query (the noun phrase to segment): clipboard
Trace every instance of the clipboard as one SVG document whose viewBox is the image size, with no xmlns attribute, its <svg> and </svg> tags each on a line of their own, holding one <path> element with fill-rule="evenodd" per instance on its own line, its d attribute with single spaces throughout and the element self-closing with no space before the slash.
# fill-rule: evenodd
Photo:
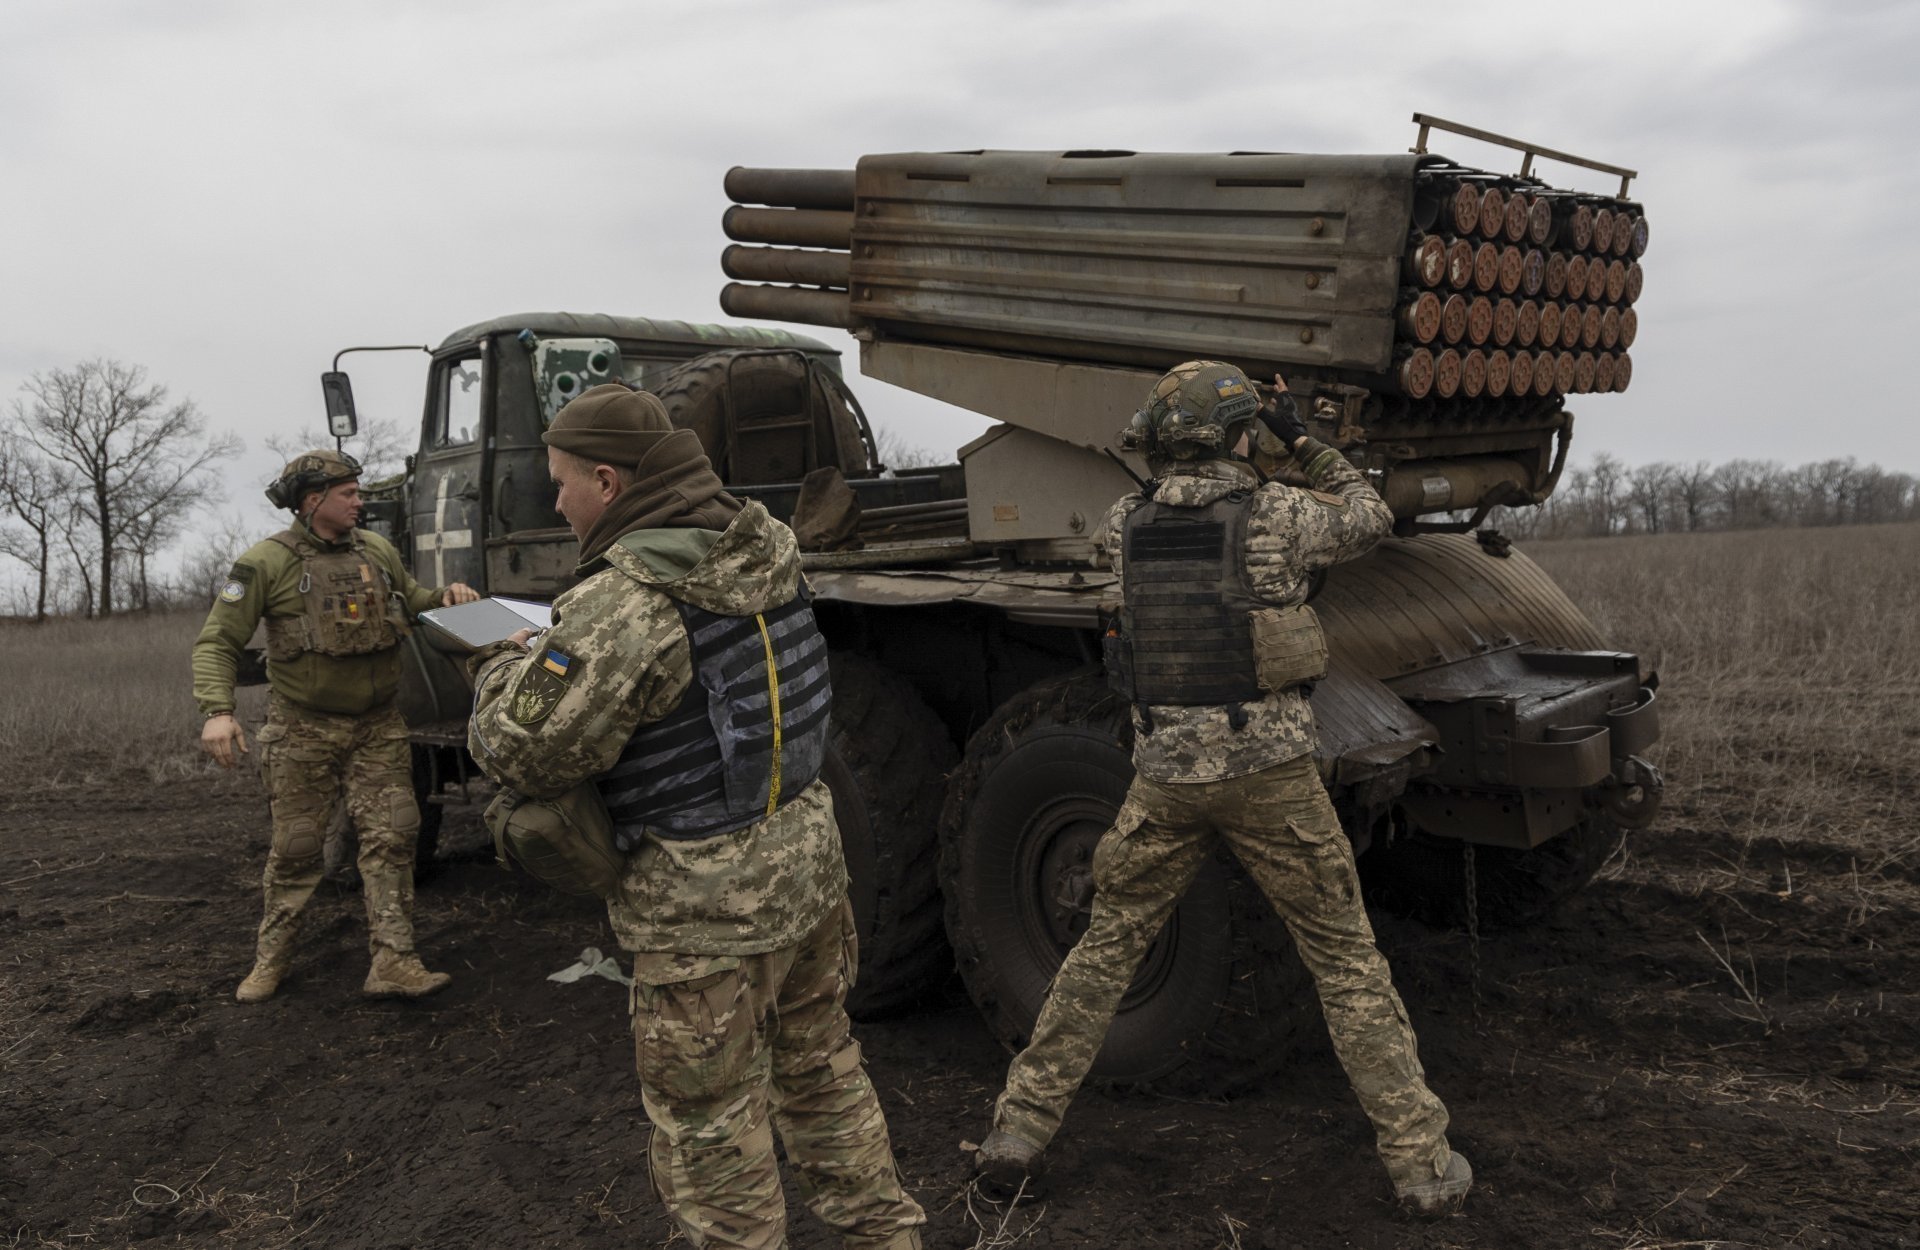
<svg viewBox="0 0 1920 1250">
<path fill-rule="evenodd" d="M 544 630 L 551 625 L 551 604 L 503 597 L 488 597 L 469 603 L 431 609 L 419 614 L 418 621 L 427 627 L 422 636 L 437 650 L 456 654 L 468 653 L 502 640 L 522 629 Z"/>
</svg>

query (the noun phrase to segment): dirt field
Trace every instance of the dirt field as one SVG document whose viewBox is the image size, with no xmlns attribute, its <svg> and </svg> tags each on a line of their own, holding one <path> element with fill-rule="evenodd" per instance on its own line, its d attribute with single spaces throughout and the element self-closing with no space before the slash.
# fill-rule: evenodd
<svg viewBox="0 0 1920 1250">
<path fill-rule="evenodd" d="M 1661 653 L 1670 785 L 1665 814 L 1545 927 L 1482 940 L 1376 917 L 1438 1091 L 1480 1179 L 1464 1215 L 1431 1226 L 1397 1216 L 1361 1117 L 1323 1039 L 1263 1090 L 1222 1104 L 1084 1092 L 1053 1152 L 1053 1196 L 999 1228 L 969 1218 L 961 1141 L 978 1139 L 1006 1060 L 951 986 L 919 1014 L 860 1027 L 908 1182 L 930 1212 L 929 1246 L 1410 1247 L 1920 1247 L 1920 822 L 1920 526 L 1872 530 L 1678 536 L 1531 547 L 1619 645 Z M 420 893 L 416 923 L 429 963 L 457 974 L 448 993 L 417 1005 L 363 1002 L 364 928 L 358 895 L 326 885 L 315 899 L 295 974 L 271 1004 L 243 1009 L 230 996 L 249 963 L 265 837 L 263 803 L 250 779 L 211 778 L 128 726 L 162 722 L 183 735 L 184 650 L 193 622 L 127 627 L 121 649 L 164 658 L 97 690 L 110 666 L 102 633 L 0 637 L 0 750 L 11 763 L 0 811 L 0 1245 L 632 1246 L 669 1240 L 639 1165 L 647 1142 L 619 985 L 545 979 L 609 936 L 596 909 L 525 887 L 484 861 L 471 812 L 449 818 L 454 857 Z M 792 1197 L 796 1247 L 835 1244 Z"/>
</svg>

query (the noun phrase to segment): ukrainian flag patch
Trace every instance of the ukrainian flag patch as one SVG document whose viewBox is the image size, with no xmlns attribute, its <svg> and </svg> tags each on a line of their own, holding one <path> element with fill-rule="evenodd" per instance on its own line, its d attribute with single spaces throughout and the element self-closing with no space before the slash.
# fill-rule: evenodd
<svg viewBox="0 0 1920 1250">
<path fill-rule="evenodd" d="M 564 680 L 568 678 L 573 662 L 569 656 L 554 649 L 548 649 L 542 659 L 541 666 L 544 670 Z"/>
<path fill-rule="evenodd" d="M 1246 384 L 1243 378 L 1235 377 L 1215 380 L 1214 384 L 1218 399 L 1225 399 L 1241 395 L 1246 393 Z"/>
</svg>

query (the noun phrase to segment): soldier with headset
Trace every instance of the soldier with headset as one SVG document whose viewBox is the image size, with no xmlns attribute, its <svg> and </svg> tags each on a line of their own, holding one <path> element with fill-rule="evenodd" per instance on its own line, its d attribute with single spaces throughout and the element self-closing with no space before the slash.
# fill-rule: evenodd
<svg viewBox="0 0 1920 1250">
<path fill-rule="evenodd" d="M 289 969 L 298 917 L 323 875 L 323 841 L 342 788 L 359 836 L 359 860 L 368 920 L 371 964 L 362 992 L 370 996 L 421 996 L 442 989 L 452 978 L 426 970 L 415 951 L 411 919 L 413 865 L 420 818 L 411 783 L 409 731 L 394 703 L 401 671 L 401 646 L 417 613 L 431 607 L 474 601 L 479 595 L 464 583 L 433 590 L 416 584 L 384 537 L 357 528 L 361 511 L 360 464 L 342 453 L 321 449 L 297 456 L 265 491 L 271 503 L 294 513 L 293 524 L 243 553 L 227 575 L 193 650 L 194 694 L 204 716 L 201 749 L 227 769 L 250 748 L 233 714 L 235 673 L 241 650 L 264 618 L 270 691 L 269 718 L 258 739 L 260 769 L 271 801 L 272 839 L 264 876 L 264 908 L 253 969 L 235 992 L 241 1003 L 271 998 Z"/>
<path fill-rule="evenodd" d="M 1110 685 L 1134 707 L 1136 778 L 1094 857 L 1095 896 L 1089 927 L 1061 966 L 1025 1050 L 1015 1058 L 975 1165 L 984 1189 L 1005 1196 L 1039 1177 L 1041 1157 L 1090 1067 L 1141 957 L 1203 864 L 1224 841 L 1285 921 L 1317 988 L 1332 1041 L 1375 1136 L 1398 1201 L 1415 1214 L 1438 1215 L 1457 1209 L 1471 1184 L 1472 1169 L 1447 1141 L 1448 1112 L 1426 1085 L 1412 1031 L 1362 904 L 1352 849 L 1316 770 L 1309 684 L 1325 675 L 1327 648 L 1307 596 L 1312 573 L 1365 554 L 1391 529 L 1392 515 L 1377 493 L 1337 451 L 1310 439 L 1281 378 L 1274 402 L 1264 407 L 1242 371 L 1217 361 L 1191 361 L 1159 379 L 1121 442 L 1146 453 L 1158 477 L 1146 490 L 1121 498 L 1106 518 L 1103 547 L 1125 599 L 1104 644 Z M 1306 477 L 1308 489 L 1262 480 L 1245 457 L 1263 424 Z"/>
</svg>

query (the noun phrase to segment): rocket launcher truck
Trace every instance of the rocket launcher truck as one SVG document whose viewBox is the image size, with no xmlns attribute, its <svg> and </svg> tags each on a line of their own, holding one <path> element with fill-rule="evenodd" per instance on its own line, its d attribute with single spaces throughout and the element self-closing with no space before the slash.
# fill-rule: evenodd
<svg viewBox="0 0 1920 1250">
<path fill-rule="evenodd" d="M 1566 464 L 1575 404 L 1628 387 L 1648 229 L 1629 171 L 1416 114 L 1421 140 L 1405 155 L 1143 154 L 1116 151 L 911 153 L 862 157 L 854 170 L 730 170 L 723 309 L 733 316 L 845 328 L 859 344 L 861 372 L 994 419 L 949 465 L 889 472 L 833 350 L 805 334 L 592 315 L 526 314 L 467 327 L 435 349 L 420 453 L 388 494 L 387 523 L 423 577 L 467 580 L 491 593 L 548 599 L 571 582 L 572 536 L 554 525 L 539 433 L 569 396 L 610 377 L 653 389 L 702 440 L 729 487 L 795 524 L 833 658 L 834 736 L 826 770 L 847 851 L 862 952 L 856 1011 L 899 1009 L 956 968 L 991 1029 L 1010 1047 L 1025 1041 L 1052 976 L 1090 915 L 1092 853 L 1131 781 L 1131 718 L 1099 671 L 1099 606 L 1118 586 L 1092 558 L 1101 518 L 1145 464 L 1124 464 L 1118 436 L 1158 373 L 1187 358 L 1213 358 L 1288 379 L 1313 432 L 1370 476 L 1397 516 L 1395 534 L 1366 558 L 1332 569 L 1313 594 L 1332 657 L 1311 698 L 1321 741 L 1316 755 L 1374 903 L 1441 923 L 1524 924 L 1579 888 L 1658 806 L 1656 674 L 1639 657 L 1614 650 L 1536 564 L 1482 524 L 1491 509 L 1545 500 Z M 1144 959 L 1094 1069 L 1099 1079 L 1218 1089 L 1273 1071 L 1316 1008 L 1287 932 L 1245 876 L 1224 858 L 1205 867 Z M 416 642 L 406 699 L 423 798 L 466 775 L 460 669 Z M 1515 148 L 1517 172 L 1475 169 L 1426 150 L 1435 129 Z M 1532 168 L 1545 159 L 1619 179 L 1611 194 L 1551 187 Z M 343 374 L 334 373 L 329 411 L 352 412 Z"/>
</svg>

